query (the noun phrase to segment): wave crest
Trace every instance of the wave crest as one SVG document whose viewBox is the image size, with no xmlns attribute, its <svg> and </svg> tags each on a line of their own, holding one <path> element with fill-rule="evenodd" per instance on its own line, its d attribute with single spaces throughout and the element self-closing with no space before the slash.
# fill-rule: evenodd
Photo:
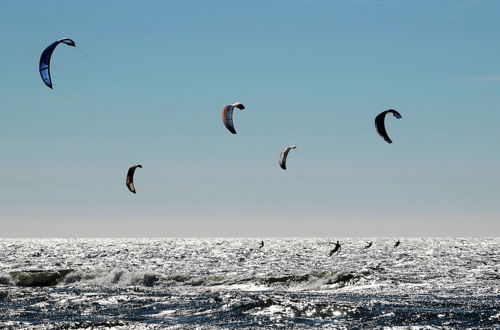
<svg viewBox="0 0 500 330">
<path fill-rule="evenodd" d="M 0 284 L 8 285 L 38 287 L 64 285 L 76 286 L 81 285 L 94 285 L 107 287 L 116 286 L 137 286 L 152 287 L 157 285 L 170 286 L 190 286 L 194 287 L 209 286 L 230 286 L 251 284 L 267 287 L 280 287 L 302 289 L 313 289 L 328 286 L 342 287 L 355 284 L 359 281 L 368 277 L 370 270 L 334 272 L 330 271 L 314 271 L 310 273 L 299 275 L 265 276 L 258 277 L 246 276 L 229 276 L 217 275 L 197 276 L 182 274 L 162 274 L 147 271 L 137 272 L 120 269 L 116 269 L 109 271 L 95 271 L 66 269 L 64 270 L 38 271 L 33 270 L 27 271 L 17 271 L 6 274 L 0 273 Z"/>
</svg>

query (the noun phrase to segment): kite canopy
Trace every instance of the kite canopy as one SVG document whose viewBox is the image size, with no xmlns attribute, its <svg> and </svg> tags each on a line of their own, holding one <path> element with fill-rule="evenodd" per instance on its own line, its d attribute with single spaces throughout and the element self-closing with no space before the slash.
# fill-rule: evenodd
<svg viewBox="0 0 500 330">
<path fill-rule="evenodd" d="M 52 54 L 56 47 L 61 43 L 63 43 L 69 46 L 75 47 L 76 45 L 73 40 L 68 38 L 64 38 L 54 42 L 45 49 L 41 55 L 39 65 L 39 71 L 42 79 L 46 86 L 52 89 L 52 83 L 50 71 L 50 62 Z"/>
<path fill-rule="evenodd" d="M 392 141 L 388 135 L 388 134 L 385 128 L 385 118 L 388 113 L 392 113 L 394 117 L 398 119 L 402 118 L 401 114 L 397 111 L 393 109 L 389 109 L 385 111 L 376 116 L 375 121 L 375 126 L 378 133 L 386 142 L 391 143 L 392 143 Z"/>
<path fill-rule="evenodd" d="M 131 167 L 130 167 L 127 174 L 126 181 L 126 185 L 129 190 L 133 193 L 135 194 L 136 192 L 133 180 L 136 168 L 142 168 L 142 165 L 135 165 Z"/>
<path fill-rule="evenodd" d="M 284 170 L 286 170 L 286 163 L 288 155 L 291 149 L 295 149 L 297 147 L 295 146 L 287 146 L 289 147 L 285 147 L 281 152 L 279 160 L 280 167 Z"/>
<path fill-rule="evenodd" d="M 233 112 L 234 108 L 237 108 L 241 110 L 245 109 L 244 105 L 238 102 L 237 103 L 231 104 L 224 107 L 222 115 L 222 119 L 225 126 L 232 134 L 237 134 L 237 133 L 234 127 L 233 120 Z"/>
</svg>

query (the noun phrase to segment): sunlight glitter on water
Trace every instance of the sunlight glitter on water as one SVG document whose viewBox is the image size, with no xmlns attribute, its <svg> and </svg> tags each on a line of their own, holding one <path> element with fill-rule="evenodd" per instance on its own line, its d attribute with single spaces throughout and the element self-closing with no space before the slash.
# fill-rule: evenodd
<svg viewBox="0 0 500 330">
<path fill-rule="evenodd" d="M 372 249 L 364 249 L 366 239 L 342 239 L 342 253 L 329 257 L 330 239 L 268 239 L 264 248 L 258 249 L 259 239 L 0 239 L 0 326 L 13 328 L 25 325 L 46 329 L 95 327 L 158 328 L 167 326 L 223 328 L 229 326 L 266 328 L 273 326 L 304 328 L 331 326 L 342 328 L 398 327 L 494 328 L 499 326 L 500 277 L 498 255 L 500 239 L 404 239 L 397 249 L 393 248 L 393 239 L 368 239 L 374 242 Z"/>
</svg>

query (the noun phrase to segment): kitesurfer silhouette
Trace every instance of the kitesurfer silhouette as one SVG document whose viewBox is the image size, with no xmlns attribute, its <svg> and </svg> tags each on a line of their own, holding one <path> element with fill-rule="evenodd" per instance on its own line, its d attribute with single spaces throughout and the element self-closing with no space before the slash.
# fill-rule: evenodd
<svg viewBox="0 0 500 330">
<path fill-rule="evenodd" d="M 338 240 L 335 244 L 335 246 L 333 250 L 331 250 L 329 256 L 331 256 L 336 252 L 340 252 L 341 248 L 341 246 Z"/>
<path fill-rule="evenodd" d="M 372 246 L 372 242 L 370 242 L 368 243 L 367 241 L 367 246 L 365 246 L 365 249 L 367 249 L 371 247 Z"/>
<path fill-rule="evenodd" d="M 395 243 L 394 248 L 395 248 L 399 246 L 400 245 L 400 241 L 399 240 Z"/>
</svg>

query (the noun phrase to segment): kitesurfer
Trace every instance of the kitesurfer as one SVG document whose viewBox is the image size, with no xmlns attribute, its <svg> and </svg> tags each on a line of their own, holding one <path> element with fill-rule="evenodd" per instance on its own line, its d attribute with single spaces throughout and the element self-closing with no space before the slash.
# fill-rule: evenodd
<svg viewBox="0 0 500 330">
<path fill-rule="evenodd" d="M 371 247 L 372 246 L 372 242 L 367 242 L 367 246 L 365 246 L 365 249 L 367 249 Z"/>
<path fill-rule="evenodd" d="M 261 249 L 264 245 L 264 241 L 261 241 L 260 244 L 259 249 Z"/>
<path fill-rule="evenodd" d="M 399 246 L 400 245 L 400 241 L 399 240 L 395 243 L 394 248 L 395 248 Z"/>
<path fill-rule="evenodd" d="M 335 246 L 333 250 L 331 250 L 329 256 L 332 256 L 334 253 L 339 252 L 340 252 L 341 248 L 341 245 L 338 240 L 335 244 Z"/>
</svg>

